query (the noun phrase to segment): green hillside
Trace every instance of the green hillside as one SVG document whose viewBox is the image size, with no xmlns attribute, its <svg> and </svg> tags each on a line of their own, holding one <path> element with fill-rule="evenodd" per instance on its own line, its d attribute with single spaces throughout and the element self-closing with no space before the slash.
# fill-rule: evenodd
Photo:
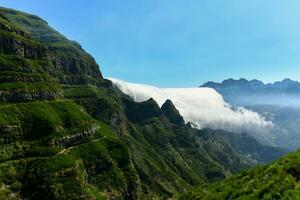
<svg viewBox="0 0 300 200">
<path fill-rule="evenodd" d="M 193 200 L 198 199 L 214 199 L 218 200 L 225 199 L 241 199 L 245 200 L 247 199 L 251 200 L 272 199 L 300 199 L 300 151 L 287 155 L 273 163 L 268 165 L 256 167 L 252 169 L 233 176 L 225 180 L 211 184 L 205 184 L 179 198 L 182 199 L 187 200 L 189 199 Z"/>
<path fill-rule="evenodd" d="M 103 79 L 99 67 L 92 57 L 88 54 L 75 42 L 71 41 L 51 28 L 45 21 L 36 16 L 5 8 L 0 8 L 0 150 L 0 199 L 165 199 L 188 190 L 193 186 L 221 179 L 240 170 L 261 162 L 268 162 L 284 154 L 285 150 L 263 146 L 253 139 L 222 131 L 204 130 L 195 130 L 185 123 L 170 100 L 161 109 L 153 99 L 140 103 L 135 102 L 115 88 L 110 81 Z M 238 145 L 239 141 L 249 144 L 242 148 Z M 259 151 L 253 151 L 253 146 L 258 147 Z M 223 140 L 218 139 L 218 134 Z"/>
</svg>

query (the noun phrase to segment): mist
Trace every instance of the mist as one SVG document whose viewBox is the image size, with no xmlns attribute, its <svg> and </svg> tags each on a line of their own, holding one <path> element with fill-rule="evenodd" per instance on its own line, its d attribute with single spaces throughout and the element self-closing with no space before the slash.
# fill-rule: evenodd
<svg viewBox="0 0 300 200">
<path fill-rule="evenodd" d="M 212 88 L 160 88 L 148 85 L 129 83 L 121 80 L 110 78 L 114 85 L 120 89 L 123 92 L 138 102 L 142 102 L 152 98 L 161 106 L 168 99 L 170 99 L 183 117 L 185 122 L 189 122 L 196 128 L 200 129 L 204 128 L 219 129 L 235 132 L 244 132 L 258 134 L 266 134 L 273 125 L 271 121 L 267 121 L 263 116 L 253 111 L 240 107 L 233 107 L 224 101 L 222 96 Z"/>
<path fill-rule="evenodd" d="M 261 94 L 257 93 L 259 94 L 248 94 L 250 95 L 245 94 L 239 95 L 239 94 L 228 96 L 224 99 L 229 102 L 230 102 L 234 105 L 250 106 L 263 105 L 270 105 L 283 106 L 300 107 L 300 95 L 288 94 L 289 93 L 267 94 Z"/>
</svg>

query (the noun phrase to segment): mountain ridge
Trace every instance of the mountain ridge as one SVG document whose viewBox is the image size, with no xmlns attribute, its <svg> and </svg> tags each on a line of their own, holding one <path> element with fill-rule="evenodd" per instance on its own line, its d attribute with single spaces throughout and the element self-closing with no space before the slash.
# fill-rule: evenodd
<svg viewBox="0 0 300 200">
<path fill-rule="evenodd" d="M 231 79 L 226 79 L 220 83 L 211 81 L 209 81 L 201 85 L 200 87 L 205 87 L 214 88 L 217 90 L 221 90 L 227 88 L 227 89 L 231 88 L 238 89 L 244 93 L 248 93 L 250 94 L 254 92 L 253 89 L 257 92 L 266 93 L 283 93 L 296 94 L 300 93 L 300 82 L 287 78 L 282 80 L 283 81 L 276 81 L 272 83 L 264 83 L 261 81 L 256 79 L 248 80 L 244 78 L 236 79 L 235 79 L 229 78 Z"/>
<path fill-rule="evenodd" d="M 287 152 L 279 148 L 263 146 L 256 141 L 256 145 L 274 151 L 273 155 L 265 155 L 259 152 L 252 152 L 250 148 L 242 150 L 226 140 L 216 141 L 209 134 L 204 137 L 205 131 L 194 129 L 182 122 L 180 116 L 172 106 L 172 102 L 166 102 L 163 111 L 153 99 L 139 103 L 118 90 L 111 82 L 103 78 L 98 65 L 93 58 L 78 45 L 57 32 L 38 17 L 10 9 L 0 8 L 0 134 L 0 199 L 155 199 L 166 199 L 189 189 L 195 185 L 220 179 L 259 162 L 269 161 Z M 229 133 L 223 134 L 223 138 L 231 137 L 239 138 Z M 222 134 L 217 131 L 207 130 L 215 135 Z"/>
</svg>

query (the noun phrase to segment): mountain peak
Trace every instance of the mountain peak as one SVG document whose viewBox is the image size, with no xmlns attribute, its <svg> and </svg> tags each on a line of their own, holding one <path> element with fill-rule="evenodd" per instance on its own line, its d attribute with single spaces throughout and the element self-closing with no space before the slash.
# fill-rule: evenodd
<svg viewBox="0 0 300 200">
<path fill-rule="evenodd" d="M 14 54 L 26 58 L 39 58 L 47 59 L 51 66 L 47 68 L 53 76 L 58 79 L 60 83 L 71 85 L 80 85 L 87 84 L 94 85 L 101 84 L 103 78 L 99 66 L 93 57 L 89 54 L 76 42 L 70 40 L 48 25 L 48 23 L 36 15 L 33 15 L 11 9 L 0 7 L 0 27 L 6 27 L 6 29 L 1 36 L 6 38 L 6 35 L 10 35 L 11 39 L 1 43 L 1 46 L 10 47 L 10 51 L 14 50 Z M 16 49 L 20 39 L 27 42 L 25 45 L 21 42 L 19 53 Z M 42 56 L 40 56 L 41 52 L 35 53 L 37 49 L 43 49 Z M 56 69 L 49 69 L 52 65 Z M 25 57 L 20 53 L 24 51 Z M 26 55 L 31 52 L 32 55 Z M 18 37 L 13 36 L 18 34 Z M 28 51 L 28 45 L 30 49 Z M 36 47 L 38 43 L 38 48 Z"/>
<path fill-rule="evenodd" d="M 182 116 L 181 116 L 179 112 L 174 105 L 171 100 L 168 99 L 162 106 L 161 109 L 164 114 L 169 120 L 171 122 L 178 125 L 183 124 L 184 124 L 184 120 Z"/>
</svg>

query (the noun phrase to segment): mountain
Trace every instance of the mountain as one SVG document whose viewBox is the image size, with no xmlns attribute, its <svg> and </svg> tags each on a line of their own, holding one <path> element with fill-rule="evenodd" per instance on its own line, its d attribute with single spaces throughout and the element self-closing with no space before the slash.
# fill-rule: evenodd
<svg viewBox="0 0 300 200">
<path fill-rule="evenodd" d="M 273 127 L 268 135 L 266 135 L 264 142 L 282 147 L 283 148 L 294 150 L 298 148 L 300 143 L 299 131 L 300 125 L 299 126 L 300 114 L 300 83 L 289 79 L 286 79 L 272 83 L 264 84 L 263 82 L 256 80 L 249 81 L 245 79 L 234 80 L 234 79 L 223 80 L 223 83 L 208 82 L 199 87 L 207 87 L 212 88 L 219 92 L 227 102 L 235 106 L 242 106 L 259 113 L 267 120 L 273 122 Z"/>
<path fill-rule="evenodd" d="M 247 79 L 242 78 L 237 80 L 233 79 L 228 79 L 221 82 L 223 83 L 218 83 L 210 81 L 206 83 L 204 83 L 201 87 L 223 88 L 238 88 L 242 91 L 246 93 L 257 93 L 258 91 L 262 93 L 283 93 L 298 94 L 300 91 L 300 82 L 289 79 L 285 79 L 281 81 L 277 81 L 273 83 L 268 83 L 266 84 L 261 81 L 255 79 L 251 80 L 247 80 Z M 245 89 L 247 90 L 242 90 Z"/>
<path fill-rule="evenodd" d="M 171 123 L 175 124 L 180 125 L 184 124 L 184 120 L 183 118 L 178 111 L 174 105 L 171 100 L 168 99 L 162 106 L 161 109 L 164 114 L 168 119 Z"/>
<path fill-rule="evenodd" d="M 266 199 L 299 199 L 300 195 L 299 184 L 300 186 L 300 151 L 289 154 L 270 164 L 263 166 L 259 166 L 231 177 L 222 181 L 211 184 L 205 184 L 180 197 L 179 199 L 186 200 L 203 199 L 201 200 L 210 199 L 251 199 L 255 200 Z"/>
<path fill-rule="evenodd" d="M 190 122 L 192 126 L 200 129 L 204 128 L 219 129 L 226 130 L 232 132 L 246 132 L 250 134 L 262 136 L 268 132 L 269 128 L 273 124 L 269 121 L 265 120 L 262 116 L 255 112 L 242 108 L 233 109 L 228 103 L 223 100 L 222 95 L 215 90 L 210 88 L 161 88 L 149 85 L 126 82 L 126 81 L 115 79 L 110 79 L 117 88 L 134 99 L 135 101 L 140 102 L 148 100 L 149 98 L 153 98 L 158 104 L 160 107 L 168 99 L 172 101 L 183 117 L 185 122 Z"/>
<path fill-rule="evenodd" d="M 95 60 L 75 42 L 68 39 L 53 29 L 39 17 L 10 9 L 0 8 L 0 155 L 0 199 L 156 199 L 164 199 L 185 191 L 196 185 L 220 179 L 257 163 L 271 161 L 287 152 L 279 148 L 263 146 L 248 136 L 213 130 L 198 130 L 183 122 L 182 118 L 171 101 L 166 101 L 161 107 L 152 99 L 142 102 L 136 102 L 113 85 L 111 81 L 104 79 Z M 241 142 L 247 143 L 244 147 L 237 145 Z"/>
<path fill-rule="evenodd" d="M 255 79 L 249 81 L 243 78 L 238 80 L 230 79 L 225 80 L 221 83 L 212 82 L 212 81 L 203 84 L 199 87 L 209 88 L 213 88 L 220 93 L 221 93 L 226 101 L 235 105 L 258 105 L 256 104 L 271 105 L 277 104 L 282 105 L 299 105 L 298 101 L 300 97 L 300 82 L 289 79 L 286 79 L 272 83 L 265 84 L 261 81 Z"/>
</svg>

